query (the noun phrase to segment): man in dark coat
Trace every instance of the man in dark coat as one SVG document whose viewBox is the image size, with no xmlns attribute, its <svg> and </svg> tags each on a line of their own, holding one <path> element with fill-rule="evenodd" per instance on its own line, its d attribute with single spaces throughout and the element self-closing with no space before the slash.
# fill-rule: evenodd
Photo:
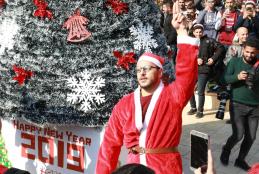
<svg viewBox="0 0 259 174">
<path fill-rule="evenodd" d="M 203 35 L 203 31 L 204 31 L 203 25 L 199 24 L 195 24 L 192 29 L 194 37 L 201 39 L 200 40 L 200 44 L 198 58 L 197 57 L 198 65 L 198 82 L 197 86 L 198 92 L 198 109 L 197 111 L 195 98 L 194 94 L 190 100 L 191 109 L 188 113 L 188 115 L 192 115 L 196 113 L 196 117 L 198 118 L 202 118 L 203 116 L 203 110 L 205 99 L 205 88 L 207 83 L 209 79 L 213 77 L 215 64 L 222 59 L 222 55 L 224 54 L 225 50 L 223 45 L 211 38 L 208 38 L 207 35 Z"/>
<path fill-rule="evenodd" d="M 173 62 L 175 65 L 176 52 L 177 52 L 176 48 L 177 40 L 177 33 L 175 29 L 172 25 L 171 23 L 173 16 L 173 2 L 170 0 L 164 0 L 162 8 L 163 12 L 161 20 L 161 27 L 162 27 L 164 32 L 164 36 L 166 37 L 167 44 L 170 48 L 172 51 L 173 55 L 172 56 Z"/>
</svg>

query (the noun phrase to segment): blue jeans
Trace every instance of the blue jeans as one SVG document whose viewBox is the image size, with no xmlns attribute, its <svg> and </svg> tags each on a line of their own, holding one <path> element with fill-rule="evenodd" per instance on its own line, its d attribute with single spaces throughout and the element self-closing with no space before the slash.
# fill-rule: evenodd
<svg viewBox="0 0 259 174">
<path fill-rule="evenodd" d="M 206 85 L 210 77 L 209 74 L 198 74 L 198 81 L 197 85 L 198 97 L 198 110 L 199 112 L 203 112 L 204 108 L 205 98 L 205 91 Z M 196 108 L 196 103 L 195 96 L 193 95 L 190 100 L 191 109 L 192 108 Z"/>
<path fill-rule="evenodd" d="M 230 150 L 240 141 L 241 141 L 244 136 L 244 138 L 241 145 L 239 154 L 237 159 L 244 160 L 248 153 L 253 143 L 256 138 L 256 134 L 258 126 L 259 114 L 259 106 L 253 106 L 231 101 L 230 104 L 230 117 L 232 125 L 232 134 L 228 139 L 226 144 L 224 147 L 225 149 Z"/>
</svg>

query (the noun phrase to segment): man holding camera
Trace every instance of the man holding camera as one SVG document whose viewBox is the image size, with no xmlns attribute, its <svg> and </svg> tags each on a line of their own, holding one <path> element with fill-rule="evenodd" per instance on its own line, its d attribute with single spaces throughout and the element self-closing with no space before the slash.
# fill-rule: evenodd
<svg viewBox="0 0 259 174">
<path fill-rule="evenodd" d="M 245 2 L 245 7 L 242 15 L 239 16 L 237 21 L 234 27 L 234 31 L 235 31 L 240 27 L 246 27 L 248 29 L 249 35 L 250 36 L 257 36 L 255 37 L 259 38 L 259 18 L 257 14 L 256 16 L 256 9 L 255 2 L 250 0 L 249 0 Z"/>
<path fill-rule="evenodd" d="M 243 46 L 243 57 L 231 59 L 228 64 L 225 73 L 223 77 L 223 81 L 228 84 L 231 84 L 230 109 L 230 116 L 232 124 L 232 135 L 228 139 L 226 143 L 223 148 L 220 158 L 223 165 L 228 165 L 230 153 L 232 148 L 244 137 L 243 141 L 241 145 L 240 150 L 238 157 L 235 162 L 235 166 L 247 171 L 251 168 L 246 162 L 245 159 L 256 137 L 256 133 L 258 125 L 259 115 L 259 77 L 258 68 L 259 62 L 256 57 L 256 55 L 258 52 L 258 45 L 259 41 L 255 38 L 250 38 Z"/>
</svg>

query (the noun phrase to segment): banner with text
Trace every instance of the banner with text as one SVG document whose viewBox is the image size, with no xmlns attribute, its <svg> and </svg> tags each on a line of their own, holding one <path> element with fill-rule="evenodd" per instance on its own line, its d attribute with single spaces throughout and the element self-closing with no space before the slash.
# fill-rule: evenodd
<svg viewBox="0 0 259 174">
<path fill-rule="evenodd" d="M 71 126 L 67 127 L 41 127 L 18 120 L 6 121 L 8 120 L 2 120 L 2 127 L 1 131 L 8 154 L 8 157 L 13 167 L 27 170 L 34 174 L 94 174 L 96 162 L 99 146 L 100 147 L 101 138 L 103 133 L 101 129 Z"/>
</svg>

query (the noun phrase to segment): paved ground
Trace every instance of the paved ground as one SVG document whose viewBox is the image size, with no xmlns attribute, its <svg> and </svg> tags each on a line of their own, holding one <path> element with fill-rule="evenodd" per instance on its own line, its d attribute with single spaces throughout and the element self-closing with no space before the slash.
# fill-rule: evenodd
<svg viewBox="0 0 259 174">
<path fill-rule="evenodd" d="M 233 148 L 230 158 L 230 163 L 228 167 L 225 167 L 220 163 L 219 158 L 221 151 L 222 145 L 225 144 L 226 140 L 231 134 L 231 124 L 225 124 L 225 120 L 219 120 L 215 118 L 215 110 L 208 110 L 204 112 L 208 114 L 203 117 L 205 118 L 198 119 L 194 116 L 190 116 L 185 113 L 191 108 L 187 105 L 183 112 L 183 130 L 181 142 L 179 148 L 182 154 L 183 162 L 184 174 L 193 174 L 189 168 L 190 144 L 190 131 L 195 130 L 207 133 L 211 136 L 211 146 L 215 162 L 215 167 L 218 174 L 244 174 L 247 173 L 238 168 L 234 167 L 234 162 L 237 156 L 239 151 L 240 143 Z M 252 147 L 246 159 L 249 164 L 253 164 L 254 163 L 259 162 L 259 128 L 257 131 L 257 137 L 256 141 Z M 225 119 L 229 119 L 229 115 L 227 112 L 225 115 Z"/>
</svg>

